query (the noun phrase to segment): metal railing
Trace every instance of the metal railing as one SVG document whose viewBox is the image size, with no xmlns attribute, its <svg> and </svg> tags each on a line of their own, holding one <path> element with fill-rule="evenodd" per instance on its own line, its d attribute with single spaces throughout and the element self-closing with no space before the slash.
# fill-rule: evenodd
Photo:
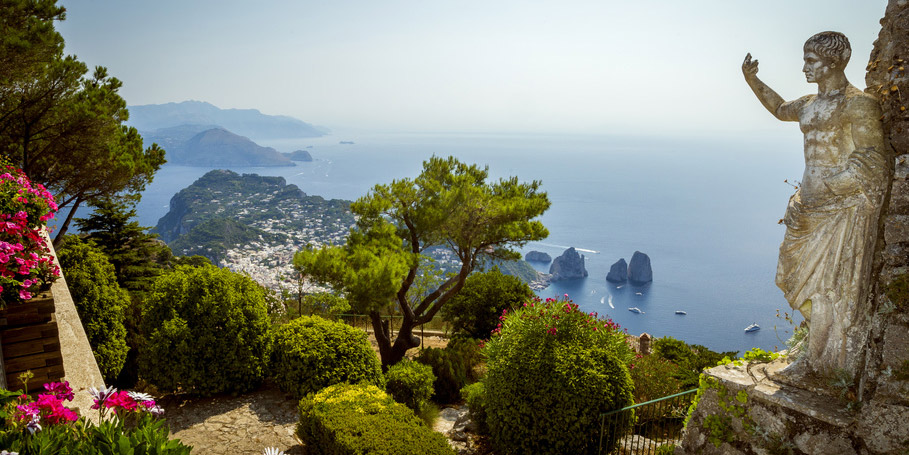
<svg viewBox="0 0 909 455">
<path fill-rule="evenodd" d="M 673 446 L 679 443 L 684 420 L 691 402 L 697 389 L 693 389 L 684 392 L 600 414 L 601 424 L 599 454 L 604 455 L 654 455 L 671 454 Z M 666 449 L 660 448 L 668 445 Z"/>
<path fill-rule="evenodd" d="M 421 350 L 424 338 L 428 336 L 438 336 L 448 338 L 450 334 L 450 329 L 448 324 L 442 321 L 434 320 L 427 324 L 422 324 L 413 329 L 413 334 L 419 336 L 421 340 Z M 354 327 L 362 329 L 368 333 L 373 331 L 372 321 L 369 315 L 347 314 L 338 314 L 334 316 L 339 320 L 348 324 Z M 396 321 L 399 330 L 403 316 L 397 315 L 381 315 L 383 321 L 388 321 L 389 330 L 389 335 L 393 338 L 396 334 Z"/>
</svg>

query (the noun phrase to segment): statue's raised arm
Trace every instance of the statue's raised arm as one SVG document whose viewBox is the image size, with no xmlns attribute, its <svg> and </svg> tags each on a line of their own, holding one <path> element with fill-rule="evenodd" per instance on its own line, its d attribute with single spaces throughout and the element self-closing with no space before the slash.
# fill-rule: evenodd
<svg viewBox="0 0 909 455">
<path fill-rule="evenodd" d="M 758 69 L 758 60 L 752 60 L 752 56 L 748 52 L 742 65 L 742 72 L 747 83 L 764 107 L 779 120 L 788 121 L 798 121 L 798 107 L 804 103 L 802 99 L 786 103 L 783 98 L 757 77 Z"/>
</svg>

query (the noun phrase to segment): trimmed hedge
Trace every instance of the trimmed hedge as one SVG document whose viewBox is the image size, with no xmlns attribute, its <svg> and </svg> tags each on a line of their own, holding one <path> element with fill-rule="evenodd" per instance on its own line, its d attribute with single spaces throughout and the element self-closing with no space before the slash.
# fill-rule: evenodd
<svg viewBox="0 0 909 455">
<path fill-rule="evenodd" d="M 454 455 L 455 451 L 451 449 L 445 437 L 429 428 L 407 407 L 395 401 L 382 390 L 371 384 L 339 384 L 327 387 L 318 393 L 302 399 L 299 404 L 300 420 L 297 426 L 297 435 L 306 445 L 308 452 L 323 455 L 349 455 L 360 454 L 383 455 Z"/>
<path fill-rule="evenodd" d="M 142 331 L 147 340 L 142 349 L 139 361 L 140 375 L 163 392 L 183 391 L 207 395 L 224 392 L 245 392 L 258 386 L 266 372 L 270 349 L 269 328 L 264 291 L 262 287 L 246 276 L 212 266 L 195 267 L 179 266 L 175 270 L 158 277 L 154 283 L 143 312 Z"/>
<path fill-rule="evenodd" d="M 599 448 L 600 436 L 600 413 L 631 405 L 633 385 L 626 364 L 633 354 L 625 339 L 625 334 L 610 320 L 599 319 L 595 313 L 582 313 L 573 302 L 548 299 L 546 302 L 533 302 L 503 317 L 502 326 L 487 344 L 487 375 L 484 381 L 487 421 L 494 446 L 498 454 L 596 454 Z M 626 428 L 618 428 L 616 433 L 606 435 L 602 446 L 607 452 L 615 446 L 616 434 L 623 434 Z"/>
<path fill-rule="evenodd" d="M 341 322 L 333 322 L 317 316 L 304 316 L 286 323 L 275 330 L 271 364 L 274 379 L 282 391 L 293 394 L 298 398 L 314 393 L 325 387 L 344 382 L 353 383 L 364 382 L 384 388 L 384 380 L 379 359 L 368 343 L 366 333 Z"/>
<path fill-rule="evenodd" d="M 404 404 L 416 412 L 420 411 L 432 395 L 435 378 L 431 367 L 408 359 L 405 359 L 390 367 L 386 373 L 386 391 L 398 402 Z"/>
</svg>

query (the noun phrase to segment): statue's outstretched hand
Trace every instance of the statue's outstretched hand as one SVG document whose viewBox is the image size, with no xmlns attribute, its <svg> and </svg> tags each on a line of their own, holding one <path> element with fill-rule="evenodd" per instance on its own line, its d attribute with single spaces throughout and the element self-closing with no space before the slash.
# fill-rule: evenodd
<svg viewBox="0 0 909 455">
<path fill-rule="evenodd" d="M 742 65 L 742 70 L 745 77 L 747 79 L 755 77 L 758 71 L 758 60 L 752 60 L 752 56 L 748 52 Z"/>
</svg>

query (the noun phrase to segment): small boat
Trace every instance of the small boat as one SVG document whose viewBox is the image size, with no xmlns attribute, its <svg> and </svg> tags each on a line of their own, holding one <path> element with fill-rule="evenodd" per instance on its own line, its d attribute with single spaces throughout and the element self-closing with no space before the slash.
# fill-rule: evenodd
<svg viewBox="0 0 909 455">
<path fill-rule="evenodd" d="M 635 295 L 641 296 L 644 294 L 641 292 L 636 292 Z"/>
<path fill-rule="evenodd" d="M 756 323 L 753 323 L 745 328 L 744 330 L 747 334 L 747 332 L 752 332 L 760 330 L 760 326 Z"/>
<path fill-rule="evenodd" d="M 675 314 L 680 315 L 687 315 L 687 312 L 682 310 L 677 310 L 676 309 Z"/>
<path fill-rule="evenodd" d="M 640 314 L 644 314 L 644 312 L 638 308 L 636 307 L 629 307 L 628 310 L 634 313 Z"/>
<path fill-rule="evenodd" d="M 617 288 L 615 289 L 620 289 L 625 285 L 619 285 L 615 287 Z M 170 207 L 168 206 L 170 205 L 166 206 L 166 207 Z"/>
</svg>

